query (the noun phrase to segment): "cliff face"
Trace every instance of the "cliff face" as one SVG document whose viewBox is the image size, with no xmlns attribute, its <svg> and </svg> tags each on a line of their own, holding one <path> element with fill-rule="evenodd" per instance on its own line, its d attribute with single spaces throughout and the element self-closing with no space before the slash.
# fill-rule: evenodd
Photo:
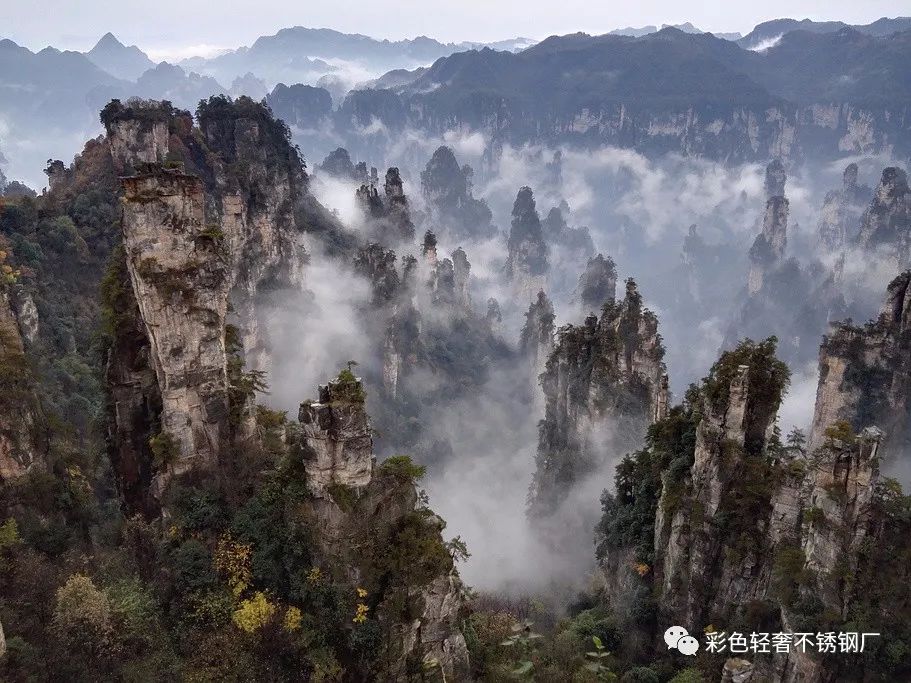
<svg viewBox="0 0 911 683">
<path fill-rule="evenodd" d="M 395 251 L 378 244 L 368 244 L 354 260 L 355 271 L 370 283 L 373 293 L 371 304 L 359 306 L 359 314 L 369 345 L 369 358 L 361 358 L 364 379 L 371 392 L 381 397 L 373 406 L 373 417 L 378 427 L 377 449 L 381 456 L 399 453 L 413 454 L 431 467 L 445 458 L 458 446 L 452 435 L 438 430 L 440 412 L 465 400 L 484 386 L 492 370 L 501 368 L 514 360 L 514 353 L 497 334 L 497 310 L 477 311 L 471 296 L 471 263 L 465 250 L 457 248 L 447 256 L 438 251 L 436 234 L 427 230 L 419 247 L 420 257 L 405 252 L 400 261 Z"/>
<path fill-rule="evenodd" d="M 10 303 L 10 292 L 5 288 L 0 288 L 0 375 L 3 381 L 3 395 L 0 399 L 0 482 L 9 481 L 25 473 L 35 464 L 41 462 L 44 450 L 42 434 L 44 429 L 40 407 L 33 391 L 33 385 L 21 334 L 19 321 Z"/>
<path fill-rule="evenodd" d="M 301 404 L 299 419 L 302 430 L 308 487 L 315 496 L 326 497 L 331 486 L 340 486 L 361 489 L 371 481 L 373 467 L 373 443 L 363 403 L 364 399 L 360 382 L 356 380 L 331 382 L 319 388 L 319 401 Z"/>
<path fill-rule="evenodd" d="M 235 103 L 215 99 L 200 107 L 199 131 L 192 131 L 189 115 L 155 103 L 131 102 L 126 107 L 113 102 L 102 115 L 108 127 L 108 140 L 117 164 L 140 172 L 124 178 L 122 224 L 125 273 L 142 327 L 122 330 L 132 340 L 116 339 L 109 365 L 113 395 L 113 427 L 115 464 L 125 487 L 154 475 L 157 492 L 166 479 L 198 463 L 206 469 L 216 463 L 230 440 L 250 430 L 250 417 L 243 407 L 231 403 L 244 400 L 231 384 L 229 345 L 238 345 L 245 351 L 248 368 L 268 370 L 268 340 L 257 320 L 261 287 L 298 286 L 306 257 L 298 239 L 302 224 L 311 215 L 305 171 L 284 130 L 258 105 L 242 99 Z M 137 450 L 146 438 L 156 438 L 157 463 L 150 463 L 147 449 Z M 161 125 L 170 133 L 165 139 L 160 133 Z M 154 372 L 154 386 L 145 370 Z M 160 401 L 160 416 L 153 415 Z"/>
<path fill-rule="evenodd" d="M 819 379 L 813 423 L 809 441 L 811 449 L 823 444 L 826 429 L 841 420 L 848 421 L 856 431 L 875 425 L 883 429 L 887 435 L 884 447 L 887 452 L 899 452 L 907 447 L 909 436 L 908 410 L 911 393 L 911 364 L 909 360 L 911 349 L 911 272 L 905 272 L 889 284 L 887 301 L 879 317 L 861 327 L 846 323 L 835 323 L 821 345 L 819 355 Z"/>
<path fill-rule="evenodd" d="M 423 506 L 414 483 L 423 471 L 404 457 L 376 467 L 362 384 L 348 369 L 319 390 L 318 400 L 301 404 L 299 423 L 289 427 L 283 415 L 253 408 L 255 393 L 262 388 L 260 370 L 268 367 L 269 339 L 257 323 L 263 289 L 299 287 L 306 257 L 298 242 L 299 234 L 325 218 L 308 194 L 306 173 L 283 128 L 256 104 L 215 99 L 200 105 L 198 130 L 184 129 L 182 116 L 170 122 L 165 165 L 125 158 L 123 168 L 138 171 L 123 179 L 122 255 L 106 278 L 105 297 L 114 330 L 107 368 L 111 412 L 109 444 L 126 506 L 156 517 L 172 478 L 181 486 L 208 486 L 237 503 L 263 482 L 260 475 L 265 462 L 293 478 L 300 508 L 294 512 L 296 529 L 307 534 L 307 562 L 341 584 L 358 586 L 358 612 L 383 632 L 382 655 L 350 665 L 365 676 L 372 666 L 396 679 L 427 666 L 440 669 L 449 680 L 467 676 L 467 648 L 459 627 L 463 616 L 463 590 L 449 549 L 442 539 L 443 522 Z M 382 325 L 412 329 L 400 316 L 409 319 L 416 260 L 404 258 L 402 275 L 395 269 L 395 253 L 371 244 L 358 254 L 354 266 L 373 282 L 375 315 Z M 146 142 L 119 138 L 143 127 L 145 120 L 173 115 L 169 109 L 134 102 L 130 108 L 108 110 L 118 123 L 109 127 L 112 149 L 135 150 Z M 455 306 L 459 291 L 467 293 L 468 262 L 461 252 L 458 273 L 447 258 L 434 265 L 450 271 L 448 293 Z M 391 213 L 407 212 L 397 173 L 389 172 L 386 189 Z M 388 336 L 401 361 L 399 337 Z M 140 118 L 141 126 L 123 125 L 130 117 Z M 268 413 L 269 428 L 259 420 Z M 191 470 L 204 476 L 182 476 Z M 393 387 L 402 380 L 395 372 Z"/>
<path fill-rule="evenodd" d="M 492 237 L 497 232 L 492 222 L 492 214 L 486 203 L 482 200 L 475 198 L 472 193 L 473 170 L 467 165 L 460 167 L 453 152 L 449 147 L 441 146 L 434 153 L 421 174 L 421 186 L 423 195 L 430 210 L 430 220 L 445 235 L 453 239 Z"/>
<path fill-rule="evenodd" d="M 805 156 L 836 156 L 846 151 L 869 153 L 893 144 L 902 134 L 887 112 L 864 110 L 853 106 L 835 104 L 804 107 L 773 107 L 761 112 L 745 107 L 735 108 L 726 115 L 718 116 L 695 107 L 674 111 L 647 113 L 628 112 L 622 105 L 601 111 L 581 111 L 570 119 L 554 121 L 548 137 L 566 139 L 593 136 L 609 144 L 632 145 L 650 155 L 675 151 L 683 154 L 705 156 L 732 161 L 760 160 L 768 157 L 799 158 Z M 804 141 L 811 139 L 816 143 L 806 149 Z"/>
<path fill-rule="evenodd" d="M 398 167 L 392 167 L 387 170 L 385 177 L 384 189 L 389 207 L 390 219 L 398 229 L 398 235 L 401 239 L 410 240 L 414 238 L 414 227 L 409 215 L 408 201 L 404 192 L 403 184 Z"/>
<path fill-rule="evenodd" d="M 108 141 L 115 167 L 119 173 L 129 172 L 139 164 L 160 163 L 167 159 L 170 148 L 171 127 L 175 122 L 176 117 L 181 117 L 183 126 L 192 125 L 192 120 L 187 112 L 182 112 L 162 103 L 138 100 L 130 100 L 128 113 L 120 102 L 115 100 L 102 111 L 101 117 L 108 133 Z"/>
<path fill-rule="evenodd" d="M 863 211 L 870 200 L 871 191 L 869 187 L 858 184 L 858 165 L 852 162 L 844 169 L 842 190 L 832 191 L 826 194 L 822 208 L 818 231 L 819 244 L 830 251 L 842 250 L 855 240 Z"/>
<path fill-rule="evenodd" d="M 23 343 L 27 345 L 34 343 L 40 331 L 40 320 L 36 304 L 32 294 L 23 287 L 18 286 L 12 288 L 10 300 L 12 310 L 15 316 Z"/>
<path fill-rule="evenodd" d="M 785 167 L 779 159 L 767 165 L 765 183 L 766 203 L 761 222 L 761 229 L 748 252 L 749 270 L 746 287 L 738 298 L 733 318 L 727 329 L 722 347 L 728 349 L 735 347 L 741 338 L 761 339 L 773 333 L 780 341 L 779 353 L 788 363 L 803 366 L 815 353 L 818 336 L 825 327 L 827 315 L 843 312 L 844 298 L 831 277 L 815 264 L 805 267 L 794 257 L 787 257 L 789 201 L 784 195 L 786 182 Z M 810 292 L 803 299 L 792 296 L 795 291 Z M 708 295 L 716 298 L 717 292 Z"/>
<path fill-rule="evenodd" d="M 388 647 L 387 675 L 401 676 L 414 667 L 435 661 L 447 679 L 462 680 L 468 670 L 468 651 L 459 626 L 464 615 L 464 589 L 440 535 L 445 523 L 420 504 L 410 469 L 416 467 L 407 459 L 395 458 L 377 468 L 373 454 L 372 432 L 365 409 L 364 394 L 360 380 L 344 370 L 336 380 L 319 387 L 319 402 L 303 402 L 300 411 L 300 445 L 313 512 L 319 523 L 318 543 L 325 559 L 353 574 L 350 579 L 381 596 L 371 608 L 393 635 Z M 416 563 L 403 569 L 413 574 L 413 581 L 399 586 L 395 576 L 381 570 L 397 559 Z M 422 555 L 411 556 L 418 549 Z"/>
<path fill-rule="evenodd" d="M 786 177 L 784 167 L 779 159 L 768 164 L 766 172 L 766 186 L 767 202 L 762 224 L 762 231 L 757 237 L 750 251 L 750 267 L 747 290 L 750 296 L 757 294 L 762 288 L 767 275 L 779 266 L 783 258 L 787 240 L 787 227 L 789 208 L 789 203 L 784 194 Z"/>
<path fill-rule="evenodd" d="M 384 198 L 381 197 L 375 183 L 371 182 L 362 184 L 355 194 L 358 201 L 371 223 L 369 227 L 371 238 L 385 245 L 395 246 L 402 242 L 410 242 L 414 237 L 414 225 L 411 219 L 408 202 L 398 168 L 392 167 L 387 170 L 384 186 Z"/>
<path fill-rule="evenodd" d="M 908 185 L 907 176 L 904 170 L 894 167 L 884 169 L 880 182 L 875 189 L 872 202 L 863 215 L 858 240 L 861 246 L 867 249 L 886 247 L 903 267 L 907 266 L 911 257 L 911 190 Z"/>
<path fill-rule="evenodd" d="M 541 424 L 535 474 L 529 496 L 529 513 L 534 517 L 545 517 L 555 512 L 567 492 L 603 467 L 616 455 L 639 445 L 648 425 L 663 416 L 667 402 L 667 382 L 663 360 L 664 351 L 654 315 L 642 306 L 641 296 L 632 280 L 627 280 L 625 299 L 604 305 L 601 317 L 589 316 L 581 326 L 566 325 L 558 330 L 555 348 L 547 360 L 541 380 L 545 401 L 545 415 Z"/>
<path fill-rule="evenodd" d="M 487 302 L 487 312 L 485 317 L 485 321 L 489 330 L 492 334 L 499 335 L 502 327 L 502 312 L 499 303 L 496 298 L 490 297 Z"/>
<path fill-rule="evenodd" d="M 534 198 L 531 188 L 523 187 L 518 192 L 512 212 L 512 221 L 508 241 L 508 256 L 505 268 L 506 275 L 520 295 L 530 300 L 536 291 L 541 291 L 544 287 L 548 270 L 548 247 L 545 241 L 540 218 L 537 212 Z"/>
<path fill-rule="evenodd" d="M 858 564 L 863 558 L 862 544 L 874 531 L 874 501 L 875 487 L 880 479 L 879 460 L 882 456 L 879 448 L 884 433 L 876 427 L 867 427 L 852 441 L 846 442 L 831 436 L 809 459 L 804 501 L 805 511 L 810 509 L 810 522 L 802 529 L 801 544 L 806 560 L 806 568 L 817 576 L 818 595 L 824 604 L 836 610 L 842 618 L 847 618 L 851 602 L 858 597 L 857 588 L 845 583 L 844 577 L 859 572 Z"/>
<path fill-rule="evenodd" d="M 180 453 L 174 471 L 185 471 L 196 459 L 210 465 L 215 462 L 228 435 L 228 402 L 227 357 L 224 337 L 231 281 L 229 270 L 232 264 L 219 253 L 217 237 L 208 238 L 204 207 L 204 191 L 198 177 L 156 170 L 152 173 L 125 179 L 123 225 L 126 262 L 134 292 L 150 343 L 150 355 L 162 397 L 161 430 L 176 441 Z"/>
<path fill-rule="evenodd" d="M 615 262 L 609 257 L 605 258 L 601 253 L 594 257 L 589 259 L 585 270 L 581 276 L 576 291 L 576 295 L 585 313 L 599 311 L 604 304 L 613 302 L 616 294 L 616 284 L 617 276 Z"/>
<path fill-rule="evenodd" d="M 539 291 L 535 302 L 531 304 L 525 315 L 526 321 L 521 333 L 519 344 L 520 352 L 529 359 L 534 384 L 537 384 L 554 347 L 554 326 L 555 314 L 553 305 L 544 291 Z"/>
<path fill-rule="evenodd" d="M 159 386 L 150 351 L 149 338 L 129 279 L 125 255 L 121 248 L 113 256 L 113 265 L 102 288 L 102 296 L 113 323 L 113 339 L 104 370 L 110 414 L 107 437 L 111 460 L 117 475 L 120 493 L 128 509 L 142 511 L 151 516 L 157 513 L 158 501 L 151 485 L 158 469 L 164 469 L 165 462 L 157 462 L 149 441 L 161 433 L 162 400 Z"/>
<path fill-rule="evenodd" d="M 471 310 L 472 306 L 470 291 L 470 277 L 471 265 L 464 250 L 460 247 L 453 252 L 452 256 L 454 283 L 454 294 L 456 304 L 464 310 Z"/>
<path fill-rule="evenodd" d="M 559 256 L 566 257 L 577 257 L 582 256 L 588 258 L 594 253 L 594 246 L 591 236 L 587 227 L 570 227 L 566 220 L 570 217 L 570 208 L 565 201 L 561 201 L 559 206 L 552 207 L 542 223 L 545 239 L 556 251 Z M 549 170 L 553 170 L 554 164 L 558 170 L 562 162 L 560 152 L 555 152 L 555 161 L 546 165 Z"/>
<path fill-rule="evenodd" d="M 377 244 L 371 244 L 362 250 L 355 260 L 355 270 L 372 283 L 373 299 L 370 309 L 365 312 L 365 317 L 376 338 L 382 338 L 382 386 L 386 395 L 393 400 L 397 398 L 400 386 L 414 365 L 418 349 L 419 316 L 413 302 L 417 262 L 414 257 L 407 256 L 403 259 L 401 274 L 396 266 L 397 257 L 394 251 L 385 249 Z"/>
<path fill-rule="evenodd" d="M 879 474 L 877 454 L 882 433 L 874 427 L 864 431 L 855 441 L 843 442 L 833 438 L 809 453 L 798 447 L 783 448 L 771 431 L 778 408 L 763 380 L 780 381 L 772 376 L 758 377 L 756 365 L 738 365 L 722 412 L 711 402 L 711 389 L 705 392 L 707 406 L 697 427 L 694 460 L 684 487 L 683 505 L 678 501 L 679 487 L 665 478 L 655 524 L 656 574 L 665 597 L 662 608 L 668 616 L 694 625 L 729 620 L 742 605 L 759 600 L 780 602 L 782 620 L 802 618 L 780 594 L 784 559 L 801 556 L 804 570 L 816 577 L 815 585 L 800 588 L 814 592 L 827 607 L 847 619 L 848 603 L 852 597 L 832 570 L 842 562 L 857 563 L 861 544 L 869 532 L 874 486 Z M 740 526 L 729 521 L 735 510 L 746 517 Z"/>
<path fill-rule="evenodd" d="M 808 158 L 839 159 L 848 154 L 870 155 L 885 151 L 903 159 L 909 154 L 907 105 L 872 106 L 826 101 L 796 105 L 773 100 L 762 104 L 743 103 L 723 106 L 656 103 L 644 106 L 631 96 L 627 101 L 591 106 L 554 107 L 536 111 L 496 95 L 473 100 L 473 106 L 453 109 L 438 91 L 397 96 L 407 115 L 394 118 L 382 107 L 365 107 L 361 114 L 368 123 L 372 115 L 398 130 L 407 125 L 440 135 L 454 128 L 477 131 L 497 145 L 547 144 L 553 146 L 606 146 L 632 148 L 651 158 L 673 153 L 703 157 L 731 163 L 756 162 L 771 158 L 798 159 Z M 347 131 L 352 123 L 336 118 L 336 127 Z"/>
<path fill-rule="evenodd" d="M 894 605 L 887 597 L 908 572 L 900 555 L 894 556 L 894 538 L 905 530 L 901 515 L 890 508 L 890 486 L 879 473 L 883 432 L 872 425 L 856 434 L 846 422 L 829 428 L 820 442 L 805 449 L 803 435 L 795 432 L 781 444 L 775 428 L 776 413 L 787 381 L 787 367 L 774 357 L 774 340 L 761 343 L 745 342 L 722 356 L 698 390 L 690 390 L 685 401 L 650 431 L 646 449 L 625 459 L 617 471 L 616 493 L 606 497 L 600 551 L 608 603 L 633 614 L 642 614 L 642 600 L 655 607 L 657 618 L 630 618 L 637 627 L 658 640 L 668 622 L 699 632 L 710 624 L 722 633 L 843 631 L 859 619 L 873 631 L 885 631 L 908 602 L 900 597 Z M 870 662 L 839 660 L 793 649 L 790 653 L 744 655 L 742 680 L 798 681 L 861 680 Z M 897 672 L 894 662 L 884 668 Z"/>
<path fill-rule="evenodd" d="M 701 417 L 696 428 L 693 462 L 684 483 L 666 474 L 662 478 L 662 492 L 657 505 L 655 524 L 655 581 L 665 598 L 660 607 L 666 614 L 688 624 L 704 624 L 736 605 L 758 598 L 763 589 L 763 581 L 756 578 L 770 573 L 766 548 L 755 541 L 756 532 L 749 524 L 741 526 L 726 521 L 737 506 L 749 506 L 750 513 L 760 517 L 768 514 L 769 501 L 749 490 L 746 483 L 768 476 L 766 458 L 770 448 L 770 428 L 774 422 L 787 371 L 782 363 L 763 367 L 755 354 L 735 351 L 722 366 L 716 366 L 712 383 L 703 389 Z"/>
<path fill-rule="evenodd" d="M 277 116 L 289 124 L 304 130 L 317 129 L 328 120 L 332 112 L 332 98 L 329 92 L 324 89 L 298 83 L 290 86 L 279 83 L 266 98 L 268 104 Z"/>
</svg>

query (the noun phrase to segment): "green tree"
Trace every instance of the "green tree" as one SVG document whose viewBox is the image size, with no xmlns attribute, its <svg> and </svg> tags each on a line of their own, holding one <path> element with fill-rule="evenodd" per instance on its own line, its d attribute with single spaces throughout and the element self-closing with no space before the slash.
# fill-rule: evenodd
<svg viewBox="0 0 911 683">
<path fill-rule="evenodd" d="M 533 622 L 526 620 L 511 626 L 511 635 L 500 644 L 511 651 L 513 664 L 512 675 L 518 678 L 530 678 L 533 674 L 534 664 L 533 657 L 542 639 L 541 635 L 532 631 Z"/>
<path fill-rule="evenodd" d="M 52 626 L 65 651 L 71 654 L 70 667 L 81 669 L 86 672 L 97 672 L 114 652 L 115 644 L 114 622 L 111 605 L 108 598 L 103 591 L 96 587 L 90 577 L 80 574 L 75 574 L 57 591 Z"/>
</svg>

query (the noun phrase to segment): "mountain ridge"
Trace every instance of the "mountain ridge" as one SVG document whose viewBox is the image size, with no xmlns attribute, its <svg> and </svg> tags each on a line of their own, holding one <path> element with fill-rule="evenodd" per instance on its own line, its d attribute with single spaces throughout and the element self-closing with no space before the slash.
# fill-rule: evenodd
<svg viewBox="0 0 911 683">
<path fill-rule="evenodd" d="M 773 19 L 756 25 L 751 32 L 744 36 L 737 42 L 743 47 L 750 49 L 756 49 L 765 41 L 771 41 L 782 36 L 787 33 L 797 30 L 820 34 L 837 32 L 847 28 L 869 35 L 883 37 L 899 32 L 911 29 L 911 17 L 882 17 L 868 24 L 849 24 L 839 21 L 815 21 L 808 19 L 799 20 L 787 18 Z"/>
<path fill-rule="evenodd" d="M 125 80 L 136 80 L 147 70 L 155 67 L 155 63 L 136 45 L 126 46 L 116 38 L 112 32 L 107 32 L 99 40 L 92 49 L 84 53 L 89 60 L 101 69 L 118 78 Z"/>
</svg>

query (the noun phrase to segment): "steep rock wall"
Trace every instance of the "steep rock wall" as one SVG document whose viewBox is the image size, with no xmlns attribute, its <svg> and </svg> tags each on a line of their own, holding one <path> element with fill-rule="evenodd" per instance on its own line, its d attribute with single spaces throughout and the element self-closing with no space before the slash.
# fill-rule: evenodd
<svg viewBox="0 0 911 683">
<path fill-rule="evenodd" d="M 361 489 L 371 481 L 373 467 L 373 443 L 363 403 L 363 392 L 359 380 L 342 381 L 338 380 L 319 387 L 319 401 L 301 404 L 299 420 L 301 424 L 308 487 L 315 496 L 326 496 L 330 487 L 334 485 Z"/>
<path fill-rule="evenodd" d="M 553 305 L 544 291 L 539 291 L 536 299 L 529 307 L 525 315 L 526 321 L 521 332 L 519 343 L 520 352 L 529 359 L 533 384 L 537 385 L 554 347 L 554 327 L 555 313 Z"/>
<path fill-rule="evenodd" d="M 615 263 L 610 257 L 606 258 L 600 253 L 588 260 L 586 267 L 579 280 L 576 290 L 575 295 L 580 304 L 584 314 L 600 311 L 601 307 L 606 303 L 611 303 L 615 300 L 617 275 Z"/>
<path fill-rule="evenodd" d="M 880 182 L 874 190 L 873 199 L 862 217 L 858 242 L 864 249 L 871 251 L 877 248 L 884 248 L 903 267 L 907 267 L 911 258 L 911 195 L 905 171 L 895 166 L 884 169 Z"/>
<path fill-rule="evenodd" d="M 462 130 L 477 130 L 500 145 L 532 142 L 574 146 L 608 145 L 634 149 L 652 158 L 672 152 L 735 163 L 768 159 L 841 158 L 846 154 L 875 154 L 881 152 L 906 155 L 911 151 L 908 142 L 908 107 L 866 108 L 851 104 L 825 103 L 802 106 L 786 105 L 766 107 L 733 107 L 726 111 L 697 107 L 649 111 L 622 104 L 596 109 L 557 113 L 543 118 L 512 110 L 508 103 L 495 98 L 476 111 L 442 115 L 431 105 L 415 105 L 409 112 L 411 125 L 441 133 L 456 127 Z"/>
<path fill-rule="evenodd" d="M 108 365 L 115 394 L 113 402 L 112 452 L 124 489 L 155 474 L 157 496 L 165 479 L 197 463 L 210 468 L 232 440 L 250 433 L 252 414 L 231 399 L 247 400 L 232 386 L 229 372 L 238 346 L 248 369 L 269 372 L 270 344 L 259 313 L 268 292 L 280 287 L 300 288 L 306 255 L 299 237 L 305 229 L 340 238 L 338 227 L 309 195 L 306 171 L 286 129 L 261 106 L 241 97 L 236 103 L 217 97 L 200 105 L 198 129 L 188 114 L 156 102 L 111 103 L 102 116 L 108 128 L 108 143 L 117 163 L 134 174 L 123 178 L 122 230 L 125 260 L 124 282 L 128 279 L 142 330 L 127 327 L 116 341 Z M 156 464 L 142 443 L 148 438 L 157 438 Z M 149 384 L 146 368 L 153 370 L 156 387 Z M 160 416 L 153 414 L 160 400 Z"/>
<path fill-rule="evenodd" d="M 871 188 L 858 184 L 858 167 L 855 162 L 847 165 L 843 174 L 842 189 L 827 193 L 822 207 L 818 229 L 819 242 L 827 250 L 836 252 L 845 248 L 856 239 L 864 209 L 870 203 Z"/>
<path fill-rule="evenodd" d="M 898 452 L 907 447 L 909 423 L 908 416 L 911 387 L 911 364 L 909 360 L 911 321 L 911 272 L 905 272 L 890 283 L 887 300 L 879 317 L 861 327 L 846 323 L 835 323 L 823 340 L 819 354 L 819 379 L 814 416 L 809 442 L 811 450 L 824 443 L 826 430 L 841 420 L 848 421 L 856 431 L 875 425 L 886 432 L 885 452 Z"/>
<path fill-rule="evenodd" d="M 641 444 L 648 424 L 662 417 L 667 401 L 667 387 L 663 348 L 655 316 L 642 306 L 641 296 L 632 280 L 627 280 L 625 299 L 604 305 L 601 317 L 589 316 L 582 326 L 567 325 L 558 330 L 556 345 L 547 360 L 541 380 L 545 401 L 545 415 L 541 424 L 535 474 L 529 496 L 529 511 L 532 516 L 548 516 L 556 510 L 568 490 L 588 478 L 612 458 Z"/>
<path fill-rule="evenodd" d="M 682 496 L 679 482 L 663 479 L 655 526 L 655 579 L 666 598 L 661 609 L 688 624 L 707 623 L 714 615 L 721 615 L 733 605 L 740 605 L 761 596 L 766 582 L 756 577 L 768 576 L 771 570 L 762 546 L 749 540 L 754 529 L 727 529 L 719 521 L 731 515 L 731 506 L 745 504 L 740 488 L 744 479 L 764 477 L 768 432 L 775 419 L 777 408 L 776 399 L 760 396 L 760 386 L 751 386 L 751 376 L 756 376 L 756 369 L 744 363 L 735 367 L 724 397 L 706 394 L 702 417 L 697 426 L 693 463 Z M 756 512 L 768 513 L 768 501 L 754 500 Z M 764 523 L 754 520 L 759 528 Z"/>
<path fill-rule="evenodd" d="M 124 179 L 124 247 L 130 279 L 149 340 L 151 356 L 162 398 L 161 429 L 176 441 L 179 452 L 176 472 L 184 471 L 195 459 L 210 463 L 216 461 L 228 434 L 228 401 L 227 356 L 224 336 L 231 283 L 229 272 L 231 264 L 219 251 L 215 241 L 205 236 L 207 229 L 202 182 L 195 176 L 161 170 Z"/>
<path fill-rule="evenodd" d="M 507 243 L 508 255 L 504 271 L 506 276 L 519 296 L 527 300 L 532 300 L 535 293 L 544 289 L 549 268 L 548 257 L 549 249 L 545 240 L 541 222 L 536 206 L 532 190 L 528 186 L 520 188 L 513 206 L 511 226 Z"/>
<path fill-rule="evenodd" d="M 903 608 L 904 598 L 890 599 L 907 570 L 891 548 L 905 528 L 900 514 L 889 508 L 890 484 L 880 474 L 884 433 L 872 425 L 856 434 L 845 422 L 827 430 L 819 444 L 806 449 L 802 433 L 792 433 L 786 445 L 779 441 L 775 423 L 788 368 L 774 357 L 774 344 L 769 340 L 759 345 L 748 341 L 723 355 L 699 389 L 650 432 L 647 449 L 627 459 L 618 470 L 616 494 L 606 497 L 600 550 L 607 601 L 616 609 L 641 610 L 642 600 L 654 600 L 658 618 L 638 623 L 658 641 L 667 624 L 680 624 L 697 632 L 709 626 L 724 632 L 815 632 L 849 627 L 858 617 L 881 631 Z M 866 663 L 793 650 L 788 653 L 752 654 L 734 664 L 745 680 L 800 681 L 861 680 Z M 640 526 L 651 501 L 646 495 L 655 476 L 660 494 L 653 504 L 654 525 Z M 855 360 L 846 359 L 843 373 L 852 374 Z M 892 582 L 881 588 L 879 575 Z M 883 543 L 883 553 L 873 550 Z"/>
<path fill-rule="evenodd" d="M 464 613 L 464 590 L 451 558 L 442 543 L 443 522 L 420 504 L 415 486 L 401 459 L 390 465 L 376 467 L 371 433 L 361 381 L 345 370 L 338 379 L 319 387 L 319 402 L 306 401 L 301 406 L 300 453 L 304 460 L 308 489 L 313 495 L 311 506 L 320 528 L 319 541 L 323 553 L 336 567 L 347 567 L 359 584 L 374 588 L 384 596 L 373 608 L 396 634 L 390 647 L 391 668 L 403 675 L 413 659 L 441 669 L 448 680 L 463 680 L 468 671 L 468 652 L 460 626 Z M 378 575 L 376 563 L 389 564 L 385 558 L 404 552 L 398 535 L 403 528 L 420 539 L 424 552 L 437 560 L 421 557 L 413 583 L 398 588 L 385 584 L 391 577 Z"/>
<path fill-rule="evenodd" d="M 768 164 L 766 172 L 766 184 L 767 202 L 765 212 L 763 216 L 761 233 L 757 237 L 750 251 L 750 269 L 748 279 L 748 295 L 753 296 L 762 290 L 767 275 L 779 266 L 783 258 L 787 241 L 787 229 L 789 209 L 789 202 L 784 195 L 786 177 L 784 167 L 779 159 Z"/>
<path fill-rule="evenodd" d="M 11 480 L 27 472 L 33 465 L 42 461 L 42 455 L 46 448 L 44 442 L 41 410 L 33 390 L 33 384 L 26 357 L 19 321 L 11 305 L 9 292 L 4 288 L 0 288 L 0 375 L 4 388 L 0 403 L 0 482 Z"/>
</svg>

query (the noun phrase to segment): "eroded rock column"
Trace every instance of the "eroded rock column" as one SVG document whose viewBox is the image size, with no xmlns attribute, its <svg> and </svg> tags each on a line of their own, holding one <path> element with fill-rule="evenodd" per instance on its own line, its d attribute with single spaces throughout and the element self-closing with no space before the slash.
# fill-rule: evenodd
<svg viewBox="0 0 911 683">
<path fill-rule="evenodd" d="M 299 416 L 303 437 L 305 464 L 308 488 L 315 496 L 324 497 L 331 494 L 330 487 L 334 485 L 357 488 L 362 488 L 371 482 L 373 467 L 373 442 L 364 402 L 364 393 L 359 379 L 344 380 L 340 379 L 319 387 L 319 400 L 315 402 L 306 402 L 301 405 Z"/>
<path fill-rule="evenodd" d="M 161 392 L 162 406 L 161 422 L 163 439 L 175 450 L 174 472 L 184 471 L 193 460 L 215 461 L 225 440 L 229 412 L 225 329 L 230 283 L 221 249 L 225 236 L 219 223 L 208 224 L 205 217 L 203 185 L 198 177 L 159 169 L 149 173 L 124 179 L 123 230 L 127 267 L 151 347 L 151 358 Z"/>
</svg>

